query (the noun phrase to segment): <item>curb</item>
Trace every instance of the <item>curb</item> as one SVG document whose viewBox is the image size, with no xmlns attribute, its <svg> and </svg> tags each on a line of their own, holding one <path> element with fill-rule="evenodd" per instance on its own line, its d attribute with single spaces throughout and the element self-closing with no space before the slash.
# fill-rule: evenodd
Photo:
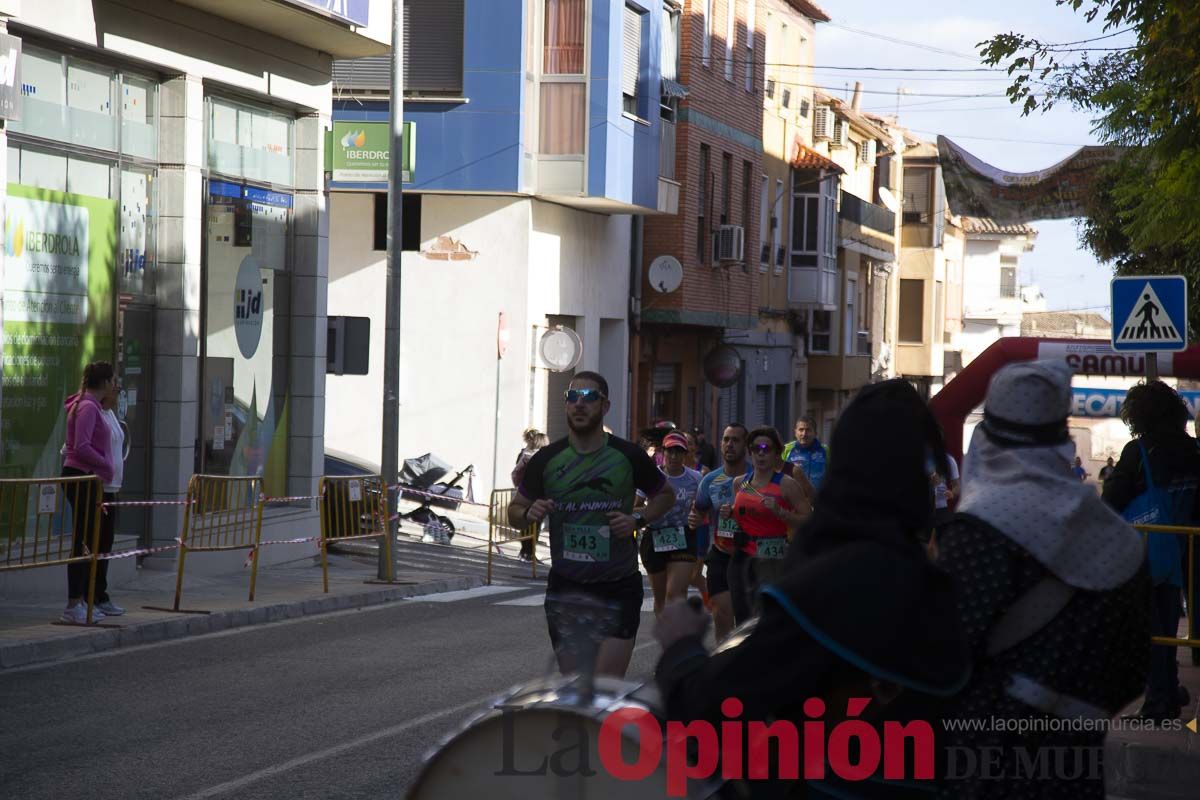
<svg viewBox="0 0 1200 800">
<path fill-rule="evenodd" d="M 414 597 L 475 588 L 484 585 L 483 577 L 459 576 L 435 581 L 304 599 L 299 601 L 214 612 L 210 614 L 172 618 L 136 624 L 121 628 L 102 628 L 83 632 L 79 635 L 0 646 L 0 670 L 45 663 L 147 644 L 340 611 L 371 607 Z"/>
</svg>

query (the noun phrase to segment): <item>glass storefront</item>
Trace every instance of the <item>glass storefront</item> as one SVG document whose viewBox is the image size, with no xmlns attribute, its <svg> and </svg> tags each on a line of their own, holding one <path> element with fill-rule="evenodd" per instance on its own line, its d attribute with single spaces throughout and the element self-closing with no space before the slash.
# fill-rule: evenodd
<svg viewBox="0 0 1200 800">
<path fill-rule="evenodd" d="M 210 140 L 207 148 L 210 174 L 205 197 L 205 281 L 203 315 L 204 345 L 201 422 L 201 470 L 207 474 L 261 475 L 268 495 L 286 495 L 288 458 L 288 358 L 292 205 L 292 120 L 275 113 L 212 97 L 208 104 Z"/>
<path fill-rule="evenodd" d="M 118 297 L 151 304 L 155 261 L 155 190 L 157 143 L 157 82 L 27 43 L 21 54 L 22 120 L 8 123 L 8 182 L 3 244 L 5 248 L 3 408 L 0 414 L 0 458 L 5 476 L 42 476 L 58 474 L 65 431 L 64 398 L 78 390 L 83 365 L 102 358 L 123 366 L 123 343 L 118 334 Z M 124 381 L 134 392 L 117 407 L 123 421 L 139 397 L 148 407 L 150 387 Z"/>
</svg>

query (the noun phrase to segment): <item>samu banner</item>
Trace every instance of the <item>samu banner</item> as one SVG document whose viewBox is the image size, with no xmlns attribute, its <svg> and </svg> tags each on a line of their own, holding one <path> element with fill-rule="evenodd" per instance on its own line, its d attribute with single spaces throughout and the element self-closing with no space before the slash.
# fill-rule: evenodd
<svg viewBox="0 0 1200 800">
<path fill-rule="evenodd" d="M 1014 224 L 1042 220 L 1078 217 L 1084 215 L 1084 201 L 1094 182 L 1101 167 L 1115 161 L 1120 151 L 1117 147 L 1085 146 L 1064 160 L 1044 170 L 1026 173 L 1009 172 L 988 164 L 945 137 L 939 135 L 937 141 L 947 201 L 952 214 L 993 219 L 999 223 Z"/>
</svg>

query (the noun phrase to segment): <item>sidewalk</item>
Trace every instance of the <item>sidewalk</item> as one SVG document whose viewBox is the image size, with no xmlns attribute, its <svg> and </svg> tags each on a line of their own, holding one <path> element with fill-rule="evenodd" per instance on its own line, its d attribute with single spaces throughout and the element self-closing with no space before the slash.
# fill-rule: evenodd
<svg viewBox="0 0 1200 800">
<path fill-rule="evenodd" d="M 1110 733 L 1106 741 L 1106 778 L 1109 800 L 1192 800 L 1200 790 L 1200 735 L 1183 727 L 1176 731 L 1119 730 Z M 1181 722 L 1185 725 L 1200 716 L 1200 667 L 1192 666 L 1191 657 L 1187 648 L 1179 648 L 1180 680 L 1191 694 L 1191 705 L 1181 713 Z M 1128 714 L 1137 711 L 1141 704 L 1140 699 L 1121 713 Z"/>
<path fill-rule="evenodd" d="M 259 569 L 254 603 L 248 602 L 249 570 L 225 575 L 185 575 L 181 607 L 210 613 L 177 613 L 147 610 L 145 606 L 172 607 L 176 576 L 175 571 L 139 569 L 133 579 L 111 589 L 113 600 L 127 609 L 125 616 L 106 618 L 92 627 L 56 624 L 65 604 L 61 601 L 38 601 L 27 604 L 7 603 L 0 608 L 0 669 L 71 658 L 98 652 L 335 611 L 371 606 L 410 597 L 471 588 L 484 584 L 483 575 L 465 575 L 426 569 L 406 569 L 400 563 L 393 584 L 368 583 L 376 578 L 375 566 L 362 558 L 332 554 L 329 558 L 330 593 L 323 594 L 320 561 L 312 558 Z"/>
</svg>

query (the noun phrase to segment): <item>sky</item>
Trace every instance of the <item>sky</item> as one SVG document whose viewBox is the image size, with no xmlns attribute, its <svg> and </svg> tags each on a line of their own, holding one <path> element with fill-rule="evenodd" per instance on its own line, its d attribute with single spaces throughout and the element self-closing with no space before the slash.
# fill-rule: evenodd
<svg viewBox="0 0 1200 800">
<path fill-rule="evenodd" d="M 879 0 L 816 0 L 833 20 L 817 27 L 814 80 L 836 96 L 847 98 L 856 80 L 863 82 L 862 109 L 894 115 L 899 101 L 899 123 L 930 142 L 941 133 L 997 168 L 1021 172 L 1041 169 L 1063 160 L 1082 145 L 1099 143 L 1090 116 L 1064 106 L 1024 118 L 1003 94 L 1011 80 L 1003 73 L 888 72 L 821 69 L 827 67 L 979 68 L 977 43 L 1003 32 L 1021 32 L 1050 42 L 1069 43 L 1104 35 L 1100 21 L 1089 24 L 1081 14 L 1059 6 L 1052 0 L 964 0 L 951 4 L 890 3 Z M 1039 285 L 1051 310 L 1089 310 L 1109 318 L 1109 281 L 1113 272 L 1078 244 L 1074 220 L 1033 222 L 1039 232 L 1034 251 L 1021 258 L 1021 282 Z M 1090 43 L 1090 47 L 1114 47 L 1129 43 L 1126 36 Z M 874 38 L 863 32 L 919 43 L 940 52 Z M 929 95 L 987 95 L 976 97 L 937 97 Z"/>
</svg>

